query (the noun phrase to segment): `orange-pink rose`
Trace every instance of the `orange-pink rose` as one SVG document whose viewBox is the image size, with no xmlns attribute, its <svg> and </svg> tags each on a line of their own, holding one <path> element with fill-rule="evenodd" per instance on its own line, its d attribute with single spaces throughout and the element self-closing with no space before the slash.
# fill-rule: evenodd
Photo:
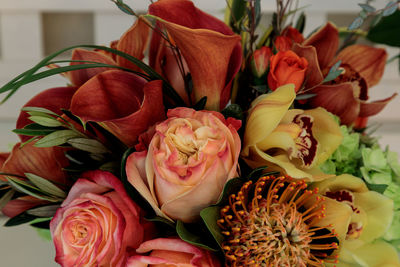
<svg viewBox="0 0 400 267">
<path fill-rule="evenodd" d="M 177 219 L 186 222 L 195 221 L 199 216 L 201 209 L 216 203 L 226 182 L 237 175 L 237 167 L 240 150 L 240 139 L 237 131 L 242 123 L 232 118 L 225 119 L 220 113 L 209 111 L 197 111 L 187 108 L 176 108 L 168 111 L 168 119 L 156 126 L 155 133 L 149 145 L 148 151 L 136 152 L 130 155 L 127 161 L 126 168 L 128 180 L 149 203 L 158 215 L 173 220 Z"/>
<path fill-rule="evenodd" d="M 62 266 L 125 266 L 129 252 L 139 247 L 145 238 L 145 230 L 150 223 L 141 224 L 142 211 L 129 197 L 120 181 L 110 173 L 102 171 L 92 171 L 85 174 L 86 179 L 82 178 L 77 181 L 71 189 L 67 197 L 50 223 L 50 228 L 56 250 L 56 261 Z"/>
<path fill-rule="evenodd" d="M 143 255 L 136 255 L 130 258 L 127 263 L 127 267 L 146 267 L 150 266 L 155 267 L 168 266 L 205 267 L 217 267 L 221 266 L 219 260 L 211 252 L 198 248 L 183 241 L 177 238 L 157 238 L 159 239 L 150 240 L 143 243 L 140 246 L 136 251 L 138 253 L 151 253 L 147 256 Z"/>
</svg>

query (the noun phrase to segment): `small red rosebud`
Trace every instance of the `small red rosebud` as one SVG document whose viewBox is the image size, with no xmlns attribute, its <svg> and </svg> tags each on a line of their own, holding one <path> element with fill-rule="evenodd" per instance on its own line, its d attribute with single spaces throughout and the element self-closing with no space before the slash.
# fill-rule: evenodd
<svg viewBox="0 0 400 267">
<path fill-rule="evenodd" d="M 272 52 L 270 48 L 265 46 L 264 46 L 259 49 L 258 49 L 253 53 L 252 66 L 253 74 L 259 77 L 263 76 L 266 72 L 268 68 L 269 64 L 270 57 L 272 56 Z"/>
</svg>

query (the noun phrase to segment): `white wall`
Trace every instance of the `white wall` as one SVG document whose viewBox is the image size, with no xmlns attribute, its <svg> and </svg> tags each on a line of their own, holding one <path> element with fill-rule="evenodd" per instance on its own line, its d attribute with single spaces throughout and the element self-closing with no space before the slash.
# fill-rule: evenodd
<svg viewBox="0 0 400 267">
<path fill-rule="evenodd" d="M 51 31 L 51 39 L 64 40 L 67 44 L 75 39 L 67 37 L 76 30 L 87 34 L 87 38 L 97 44 L 107 44 L 112 40 L 117 39 L 133 22 L 131 17 L 122 13 L 108 0 L 0 0 L 0 85 L 4 84 L 18 74 L 30 67 L 43 57 L 46 50 L 52 50 L 45 41 Z M 51 243 L 41 240 L 32 229 L 27 226 L 8 228 L 0 227 L 0 266 L 9 266 L 16 267 L 31 266 L 36 267 L 57 266 L 53 261 L 54 254 Z M 9 145 L 17 141 L 16 137 L 10 132 L 14 127 L 14 122 L 21 106 L 35 94 L 44 89 L 66 84 L 65 80 L 59 77 L 44 80 L 25 86 L 8 102 L 0 107 L 0 150 L 8 150 Z M 308 17 L 306 33 L 325 22 L 328 15 L 333 13 L 346 14 L 355 14 L 359 11 L 358 0 L 305 0 L 300 2 L 301 6 L 312 4 L 307 10 Z M 398 97 L 380 114 L 372 120 L 383 125 L 377 133 L 382 136 L 382 144 L 390 144 L 393 150 L 400 152 L 400 97 Z M 399 91 L 400 80 L 396 66 L 398 64 L 394 63 L 388 66 L 381 84 L 371 90 L 372 97 L 376 99 L 389 96 L 392 92 Z M 195 0 L 196 4 L 208 12 L 221 17 L 225 4 L 225 0 Z M 138 11 L 144 11 L 150 1 L 142 0 L 125 0 L 129 5 Z M 274 0 L 263 1 L 263 10 L 270 13 L 275 7 Z M 44 14 L 47 22 L 50 16 L 51 25 L 42 25 Z M 394 55 L 398 53 L 399 49 L 389 49 L 389 54 Z M 385 1 L 380 0 L 375 2 L 377 6 L 383 6 Z M 91 17 L 92 23 L 86 23 L 87 15 Z M 61 31 L 54 31 L 54 27 L 59 28 Z M 5 221 L 1 218 L 0 225 Z M 68 26 L 73 24 L 74 28 Z"/>
</svg>

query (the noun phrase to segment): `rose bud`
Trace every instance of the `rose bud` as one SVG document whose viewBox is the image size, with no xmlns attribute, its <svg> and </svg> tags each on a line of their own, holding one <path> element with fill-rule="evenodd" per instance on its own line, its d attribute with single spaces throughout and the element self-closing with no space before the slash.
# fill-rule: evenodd
<svg viewBox="0 0 400 267">
<path fill-rule="evenodd" d="M 192 222 L 199 218 L 199 214 L 202 209 L 217 202 L 226 182 L 237 175 L 237 167 L 241 144 L 237 131 L 240 126 L 241 122 L 231 118 L 225 119 L 219 112 L 203 111 L 197 111 L 187 108 L 176 108 L 168 111 L 168 119 L 156 126 L 155 133 L 149 146 L 148 151 L 136 152 L 130 155 L 127 160 L 126 169 L 128 180 L 149 203 L 158 215 L 171 220 L 180 220 L 184 222 Z"/>
<path fill-rule="evenodd" d="M 252 67 L 253 74 L 260 78 L 262 76 L 265 74 L 269 66 L 269 61 L 272 54 L 271 48 L 264 46 L 259 49 L 257 49 L 253 54 Z"/>
<path fill-rule="evenodd" d="M 288 50 L 290 51 L 280 51 L 275 55 L 272 56 L 270 60 L 270 69 L 268 77 L 268 84 L 271 90 L 274 90 L 279 87 L 283 85 L 291 83 L 295 85 L 295 91 L 297 92 L 300 88 L 304 80 L 305 76 L 305 72 L 308 66 L 308 61 L 303 57 L 299 57 L 295 52 Z"/>
</svg>

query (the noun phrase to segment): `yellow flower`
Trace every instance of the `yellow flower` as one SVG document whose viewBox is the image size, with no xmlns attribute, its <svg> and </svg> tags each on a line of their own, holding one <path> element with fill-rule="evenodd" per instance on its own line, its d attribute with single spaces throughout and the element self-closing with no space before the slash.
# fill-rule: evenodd
<svg viewBox="0 0 400 267">
<path fill-rule="evenodd" d="M 262 95 L 254 100 L 250 109 L 245 131 L 244 142 L 244 147 L 241 155 L 252 168 L 263 166 L 269 166 L 269 169 L 275 169 L 284 172 L 294 178 L 305 178 L 311 181 L 320 180 L 330 177 L 319 170 L 318 166 L 326 160 L 336 149 L 340 144 L 343 138 L 338 125 L 328 111 L 322 108 L 318 108 L 310 110 L 290 109 L 295 97 L 294 84 L 290 84 L 277 88 L 273 93 Z"/>
<path fill-rule="evenodd" d="M 315 183 L 311 186 L 318 188 L 321 195 L 337 202 L 344 208 L 350 207 L 352 211 L 350 222 L 348 223 L 346 236 L 344 240 L 341 244 L 341 249 L 338 266 L 400 266 L 398 256 L 394 248 L 390 245 L 377 239 L 383 235 L 391 224 L 393 216 L 393 201 L 385 196 L 374 191 L 369 191 L 364 182 L 359 178 L 346 174 Z M 338 223 L 342 225 L 342 220 L 338 219 L 333 225 Z"/>
</svg>

